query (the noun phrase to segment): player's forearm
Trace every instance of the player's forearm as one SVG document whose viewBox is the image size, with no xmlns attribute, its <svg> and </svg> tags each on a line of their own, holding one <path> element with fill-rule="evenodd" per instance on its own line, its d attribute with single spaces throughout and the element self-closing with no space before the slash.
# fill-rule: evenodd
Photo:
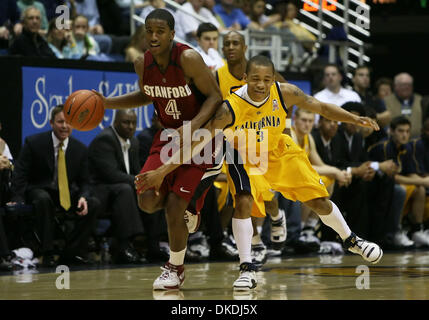
<svg viewBox="0 0 429 320">
<path fill-rule="evenodd" d="M 136 108 L 145 105 L 149 104 L 151 102 L 139 91 L 135 91 L 119 96 L 106 98 L 104 102 L 105 108 L 110 109 L 121 109 Z"/>
<path fill-rule="evenodd" d="M 213 116 L 216 111 L 220 106 L 222 102 L 222 99 L 220 95 L 216 94 L 209 96 L 202 105 L 200 110 L 198 114 L 193 118 L 191 122 L 191 126 L 192 132 L 200 128 L 210 120 Z"/>
<path fill-rule="evenodd" d="M 424 184 L 424 182 L 423 178 L 419 177 L 412 177 L 398 174 L 396 175 L 395 176 L 395 182 L 399 184 L 411 185 L 415 185 L 419 186 Z"/>
<path fill-rule="evenodd" d="M 328 119 L 336 121 L 352 123 L 352 124 L 356 124 L 358 117 L 355 115 L 341 108 L 336 105 L 327 103 L 321 103 L 321 115 Z"/>
<path fill-rule="evenodd" d="M 388 125 L 389 125 L 390 122 L 392 118 L 391 115 L 390 111 L 387 110 L 383 112 L 377 114 L 377 122 L 379 123 L 380 127 L 384 127 Z"/>
</svg>

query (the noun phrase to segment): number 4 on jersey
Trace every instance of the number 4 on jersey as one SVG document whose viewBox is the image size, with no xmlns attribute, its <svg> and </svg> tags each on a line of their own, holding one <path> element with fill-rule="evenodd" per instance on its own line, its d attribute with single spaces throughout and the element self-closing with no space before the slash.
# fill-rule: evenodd
<svg viewBox="0 0 429 320">
<path fill-rule="evenodd" d="M 170 100 L 169 100 L 165 109 L 165 113 L 173 117 L 173 119 L 177 119 L 176 120 L 180 118 L 181 112 L 178 110 L 176 100 L 172 99 Z"/>
</svg>

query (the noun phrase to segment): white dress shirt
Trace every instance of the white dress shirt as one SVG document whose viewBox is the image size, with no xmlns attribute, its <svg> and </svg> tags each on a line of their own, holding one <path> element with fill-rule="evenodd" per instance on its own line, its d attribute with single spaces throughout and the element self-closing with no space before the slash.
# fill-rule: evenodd
<svg viewBox="0 0 429 320">
<path fill-rule="evenodd" d="M 126 139 L 126 140 L 119 136 L 119 135 L 113 126 L 112 127 L 112 128 L 116 135 L 119 140 L 120 143 L 124 161 L 127 173 L 129 174 L 130 172 L 129 155 L 128 151 L 130 148 L 131 144 L 130 139 Z"/>
</svg>

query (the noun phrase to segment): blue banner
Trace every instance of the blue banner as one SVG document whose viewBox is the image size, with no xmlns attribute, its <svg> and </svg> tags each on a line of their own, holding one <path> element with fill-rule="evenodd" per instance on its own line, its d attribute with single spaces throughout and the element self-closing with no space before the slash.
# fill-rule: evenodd
<svg viewBox="0 0 429 320">
<path fill-rule="evenodd" d="M 125 72 L 116 72 L 72 69 L 53 68 L 31 67 L 22 67 L 23 104 L 22 115 L 22 143 L 27 136 L 51 129 L 49 121 L 52 108 L 65 102 L 68 96 L 75 91 L 83 89 L 89 90 L 94 89 L 103 93 L 106 97 L 115 96 L 138 90 L 138 78 L 135 73 Z M 104 119 L 96 129 L 89 131 L 81 131 L 73 130 L 72 136 L 73 136 L 85 144 L 88 145 L 97 134 L 104 128 L 112 124 L 116 110 L 106 109 Z M 137 132 L 138 132 L 151 125 L 151 119 L 154 109 L 152 105 L 135 109 L 137 116 Z"/>
</svg>

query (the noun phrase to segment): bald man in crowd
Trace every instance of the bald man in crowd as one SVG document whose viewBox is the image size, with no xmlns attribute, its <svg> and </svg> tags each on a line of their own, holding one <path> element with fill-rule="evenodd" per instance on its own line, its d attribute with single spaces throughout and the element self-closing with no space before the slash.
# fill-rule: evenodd
<svg viewBox="0 0 429 320">
<path fill-rule="evenodd" d="M 394 118 L 401 115 L 406 117 L 411 123 L 411 137 L 416 137 L 420 135 L 423 122 L 425 118 L 427 118 L 428 114 L 423 114 L 422 105 L 422 96 L 414 92 L 413 83 L 413 77 L 407 73 L 399 73 L 394 78 L 394 92 L 385 98 L 386 108 L 390 111 L 392 118 Z"/>
<path fill-rule="evenodd" d="M 96 136 L 89 146 L 89 155 L 91 179 L 95 187 L 95 194 L 102 204 L 99 218 L 108 218 L 112 221 L 113 235 L 116 241 L 116 249 L 114 255 L 114 262 L 120 264 L 141 263 L 146 262 L 133 247 L 133 241 L 135 237 L 143 233 L 143 228 L 134 187 L 134 177 L 140 172 L 139 143 L 135 136 L 137 117 L 134 110 L 117 110 L 113 125 L 106 128 Z"/>
</svg>

